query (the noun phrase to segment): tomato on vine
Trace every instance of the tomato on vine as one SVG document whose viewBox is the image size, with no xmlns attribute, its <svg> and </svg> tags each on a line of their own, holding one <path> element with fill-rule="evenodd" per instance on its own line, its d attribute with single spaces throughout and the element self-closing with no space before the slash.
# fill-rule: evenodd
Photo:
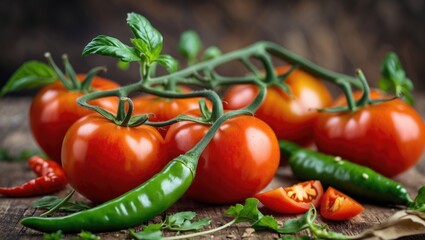
<svg viewBox="0 0 425 240">
<path fill-rule="evenodd" d="M 135 127 L 120 126 L 98 114 L 94 113 L 80 119 L 70 127 L 64 139 L 62 149 L 62 164 L 70 184 L 75 190 L 87 198 L 94 202 L 104 202 L 114 198 L 128 191 L 144 182 L 150 178 L 164 167 L 166 163 L 166 158 L 163 138 L 155 128 L 147 125 L 142 125 Z"/>
<path fill-rule="evenodd" d="M 289 93 L 284 90 L 280 87 L 271 85 L 267 88 L 267 95 L 263 103 L 255 112 L 255 116 L 266 122 L 274 131 L 279 139 L 284 139 L 293 141 L 299 144 L 306 145 L 311 144 L 313 139 L 312 132 L 313 124 L 317 117 L 317 109 L 326 107 L 331 103 L 332 98 L 326 86 L 316 78 L 306 72 L 296 69 L 282 82 L 289 87 Z M 225 93 L 223 100 L 225 109 L 239 109 L 251 103 L 258 92 L 258 88 L 254 85 L 241 84 L 230 87 Z M 291 66 L 283 66 L 275 69 L 276 73 L 280 75 L 284 74 L 290 70 Z"/>
<path fill-rule="evenodd" d="M 149 120 L 153 122 L 157 122 L 166 121 L 178 116 L 183 113 L 193 109 L 199 109 L 199 101 L 202 98 L 166 98 L 153 95 L 142 95 L 144 96 L 137 97 L 133 99 L 134 107 L 134 112 L 137 114 L 150 114 Z M 164 138 L 169 127 L 165 126 L 166 127 L 159 127 L 158 130 Z M 179 91 L 186 93 L 191 91 L 188 87 L 179 87 Z"/>
<path fill-rule="evenodd" d="M 105 69 L 101 68 L 94 68 L 86 74 L 76 74 L 73 69 L 66 56 L 63 56 L 66 71 L 65 75 L 54 62 L 49 53 L 45 53 L 50 65 L 50 66 L 38 61 L 31 61 L 22 65 L 9 80 L 5 87 L 1 90 L 0 95 L 13 91 L 33 88 L 42 86 L 33 99 L 30 106 L 29 115 L 29 123 L 32 134 L 37 143 L 46 154 L 53 160 L 61 163 L 61 150 L 62 142 L 66 132 L 71 125 L 80 118 L 91 113 L 91 111 L 77 104 L 77 99 L 87 93 L 92 92 L 117 88 L 121 85 L 111 80 L 97 76 L 96 75 Z M 115 112 L 117 109 L 118 99 L 114 97 L 106 97 L 91 101 L 91 104 L 101 107 L 108 111 Z"/>
<path fill-rule="evenodd" d="M 353 110 L 349 110 L 334 112 L 324 112 L 320 113 L 314 129 L 315 141 L 319 151 L 344 158 L 358 164 L 366 166 L 388 177 L 393 177 L 405 171 L 417 163 L 424 151 L 425 147 L 425 126 L 422 117 L 408 104 L 398 99 L 382 101 L 377 99 L 389 99 L 390 97 L 376 90 L 373 90 L 369 93 L 355 92 L 352 99 L 358 99 L 356 103 L 361 106 L 352 106 Z M 347 106 L 347 102 L 346 97 L 341 97 L 335 101 L 334 106 L 339 108 Z"/>
<path fill-rule="evenodd" d="M 228 120 L 223 123 L 200 157 L 195 178 L 193 183 L 187 193 L 187 196 L 193 199 L 205 202 L 216 203 L 231 203 L 241 201 L 248 197 L 252 196 L 266 186 L 272 179 L 277 170 L 280 159 L 279 148 L 275 134 L 269 126 L 261 120 L 251 116 L 238 116 Z M 172 125 L 169 129 L 165 139 L 167 148 L 169 152 L 169 159 L 184 153 L 193 147 L 205 134 L 211 126 L 203 124 L 187 121 L 183 121 Z"/>
</svg>

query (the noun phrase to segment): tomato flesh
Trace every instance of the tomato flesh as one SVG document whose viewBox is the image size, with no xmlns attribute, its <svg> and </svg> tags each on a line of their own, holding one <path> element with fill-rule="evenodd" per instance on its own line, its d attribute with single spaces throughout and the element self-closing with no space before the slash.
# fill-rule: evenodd
<svg viewBox="0 0 425 240">
<path fill-rule="evenodd" d="M 321 201 L 320 213 L 323 218 L 331 220 L 337 220 L 341 221 L 345 220 L 349 220 L 353 218 L 359 214 L 364 210 L 364 207 L 356 201 L 350 197 L 335 189 L 331 187 L 329 187 L 324 194 Z"/>
<path fill-rule="evenodd" d="M 320 202 L 323 192 L 323 188 L 320 181 L 315 181 L 311 180 L 311 181 L 302 182 L 286 188 L 281 187 L 265 192 L 256 194 L 254 197 L 258 199 L 266 208 L 278 213 L 287 214 L 298 214 L 305 213 L 313 204 L 315 207 L 319 206 Z"/>
</svg>

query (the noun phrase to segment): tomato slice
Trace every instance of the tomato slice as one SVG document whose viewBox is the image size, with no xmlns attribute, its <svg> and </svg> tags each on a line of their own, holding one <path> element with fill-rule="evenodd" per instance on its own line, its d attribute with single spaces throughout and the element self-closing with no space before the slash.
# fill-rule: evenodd
<svg viewBox="0 0 425 240">
<path fill-rule="evenodd" d="M 311 181 L 302 182 L 286 188 L 280 187 L 276 189 L 269 191 L 257 194 L 254 197 L 258 199 L 265 207 L 271 210 L 279 213 L 288 214 L 296 214 L 305 213 L 313 204 L 316 208 L 320 204 L 320 200 L 323 194 L 323 188 L 320 181 L 314 180 L 309 180 Z"/>
<path fill-rule="evenodd" d="M 331 187 L 329 187 L 324 194 L 321 201 L 320 213 L 323 218 L 331 220 L 339 220 L 339 221 L 352 219 L 363 211 L 364 207 L 356 201 L 350 197 Z"/>
</svg>

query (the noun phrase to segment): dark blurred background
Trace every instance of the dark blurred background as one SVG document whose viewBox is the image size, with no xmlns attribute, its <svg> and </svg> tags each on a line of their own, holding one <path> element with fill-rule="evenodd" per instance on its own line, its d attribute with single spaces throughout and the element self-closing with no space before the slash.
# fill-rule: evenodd
<svg viewBox="0 0 425 240">
<path fill-rule="evenodd" d="M 288 1 L 280 0 L 270 1 L 252 0 L 248 1 L 236 0 L 203 1 L 127 0 L 77 0 L 73 1 L 35 0 L 18 1 L 12 0 L 2 0 L 0 4 L 0 25 L 1 33 L 0 44 L 2 51 L 0 58 L 0 87 L 23 62 L 35 59 L 45 61 L 42 54 L 47 51 L 52 53 L 57 63 L 61 63 L 60 56 L 64 53 L 68 54 L 73 65 L 78 72 L 84 72 L 95 66 L 102 65 L 108 67 L 108 72 L 104 76 L 123 83 L 136 82 L 139 76 L 136 63 L 126 72 L 117 69 L 115 59 L 102 56 L 81 56 L 82 48 L 96 36 L 102 34 L 116 37 L 127 44 L 132 36 L 126 24 L 126 13 L 137 12 L 148 18 L 151 22 L 164 36 L 164 52 L 179 58 L 177 47 L 179 37 L 182 32 L 189 29 L 197 31 L 206 46 L 215 45 L 225 52 L 241 48 L 261 40 L 273 41 L 298 54 L 307 58 L 320 65 L 335 71 L 352 74 L 356 68 L 361 68 L 373 86 L 380 75 L 379 70 L 380 63 L 387 51 L 395 51 L 399 56 L 409 77 L 413 80 L 417 91 L 425 91 L 425 58 L 425 1 L 419 0 L 397 1 L 386 0 L 368 1 L 341 1 L 337 0 L 321 1 Z"/>
</svg>

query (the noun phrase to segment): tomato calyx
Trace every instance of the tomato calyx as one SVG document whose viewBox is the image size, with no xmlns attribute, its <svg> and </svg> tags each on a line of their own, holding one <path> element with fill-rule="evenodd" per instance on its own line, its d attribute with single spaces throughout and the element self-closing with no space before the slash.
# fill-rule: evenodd
<svg viewBox="0 0 425 240">
<path fill-rule="evenodd" d="M 348 82 L 342 81 L 337 81 L 337 84 L 339 84 L 345 95 L 347 103 L 345 106 L 340 106 L 321 109 L 318 109 L 319 112 L 337 113 L 346 112 L 353 112 L 363 107 L 375 104 L 377 104 L 393 100 L 399 98 L 398 96 L 386 98 L 371 99 L 370 94 L 371 90 L 365 77 L 362 71 L 359 68 L 356 72 L 357 79 L 360 80 L 363 92 L 361 96 L 358 100 L 355 100 L 351 87 Z"/>
</svg>

